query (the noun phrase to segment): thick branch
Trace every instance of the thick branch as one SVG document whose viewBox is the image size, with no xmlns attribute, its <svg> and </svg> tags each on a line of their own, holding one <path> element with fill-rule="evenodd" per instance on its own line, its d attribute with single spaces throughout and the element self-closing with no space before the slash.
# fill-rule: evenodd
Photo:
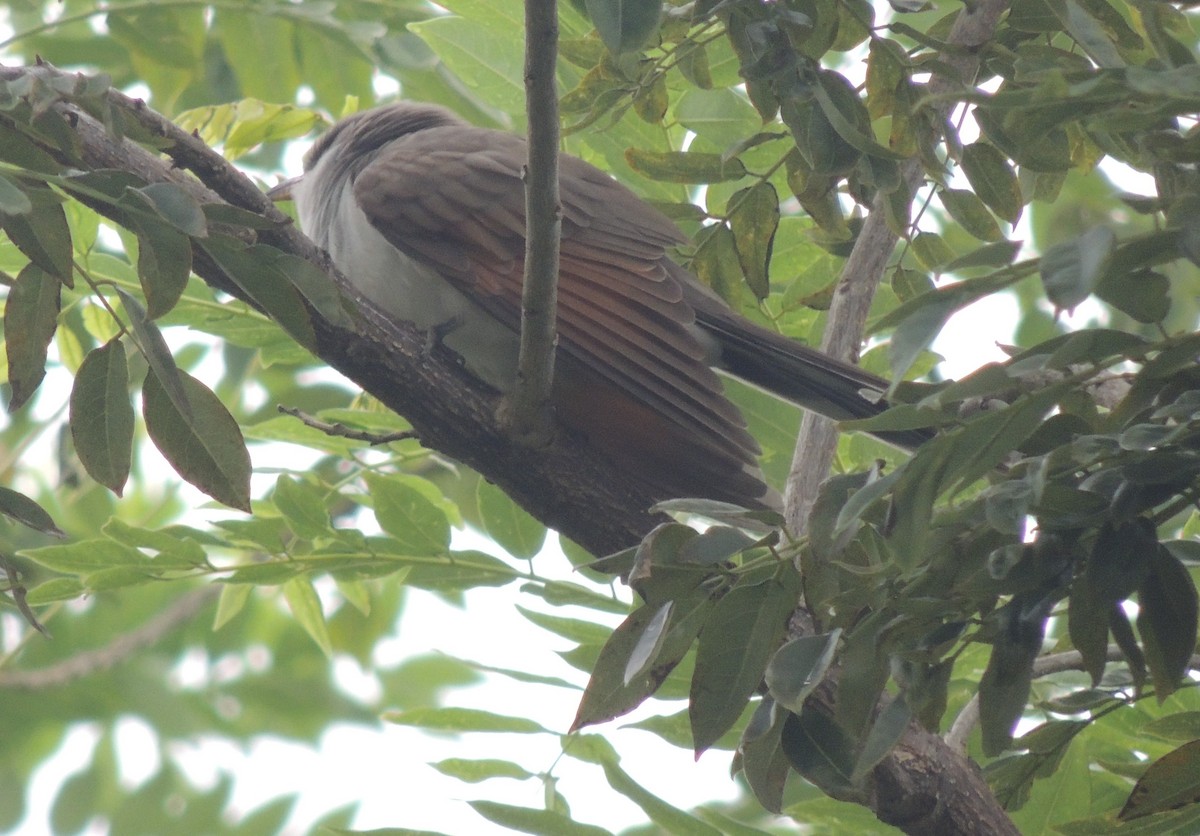
<svg viewBox="0 0 1200 836">
<path fill-rule="evenodd" d="M 343 292 L 358 303 L 360 320 L 352 330 L 335 326 L 313 311 L 317 356 L 410 421 L 424 444 L 470 466 L 500 487 L 537 518 L 599 555 L 634 544 L 656 521 L 646 510 L 662 497 L 572 437 L 560 433 L 548 447 L 534 451 L 514 443 L 497 416 L 498 396 L 463 370 L 455 355 L 447 349 L 428 350 L 428 334 L 408 324 L 396 322 L 365 300 L 316 247 L 281 215 L 257 186 L 215 152 L 139 102 L 111 92 L 110 98 L 126 118 L 158 136 L 168 160 L 130 141 L 113 139 L 99 122 L 73 106 L 58 104 L 78 137 L 78 151 L 88 169 L 112 168 L 133 172 L 147 182 L 171 182 L 184 188 L 203 204 L 221 200 L 281 222 L 279 226 L 257 231 L 259 241 L 307 259 L 322 269 Z M 239 288 L 196 247 L 195 273 L 209 285 L 249 302 Z M 67 74 L 46 66 L 28 69 L 0 68 L 0 78 L 14 78 L 26 72 Z M 66 166 L 80 167 L 49 143 L 43 148 Z M 94 203 L 92 207 L 120 223 L 118 213 L 110 204 Z M 1 112 L 0 119 L 14 118 Z"/>
<path fill-rule="evenodd" d="M 539 445 L 545 442 L 551 428 L 549 402 L 554 366 L 561 210 L 558 179 L 558 146 L 559 142 L 556 70 L 558 30 L 557 0 L 525 0 L 526 35 L 525 62 L 526 108 L 528 120 L 528 160 L 524 175 L 526 195 L 526 239 L 521 336 L 516 387 L 509 397 L 510 419 L 515 438 Z"/>
</svg>

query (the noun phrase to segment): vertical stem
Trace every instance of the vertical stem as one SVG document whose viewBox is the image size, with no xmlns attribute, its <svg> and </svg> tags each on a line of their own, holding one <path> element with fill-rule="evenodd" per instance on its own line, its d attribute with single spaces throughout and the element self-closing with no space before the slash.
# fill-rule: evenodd
<svg viewBox="0 0 1200 836">
<path fill-rule="evenodd" d="M 558 176 L 558 149 L 559 141 L 557 92 L 555 76 L 558 33 L 557 0 L 525 0 L 526 37 L 525 78 L 528 125 L 528 157 L 524 175 L 526 190 L 526 242 L 521 335 L 517 383 L 509 402 L 509 422 L 516 439 L 536 445 L 547 441 L 550 428 L 549 398 L 554 371 L 555 324 L 561 223 Z"/>
</svg>

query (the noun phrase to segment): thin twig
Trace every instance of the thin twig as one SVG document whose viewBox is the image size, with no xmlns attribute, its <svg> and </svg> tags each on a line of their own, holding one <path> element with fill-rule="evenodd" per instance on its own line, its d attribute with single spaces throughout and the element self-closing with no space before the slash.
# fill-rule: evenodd
<svg viewBox="0 0 1200 836">
<path fill-rule="evenodd" d="M 372 433 L 368 431 L 353 429 L 339 422 L 324 422 L 308 414 L 297 408 L 279 405 L 278 411 L 298 419 L 307 426 L 330 436 L 366 442 L 372 445 L 380 445 L 405 440 L 418 438 L 418 434 L 414 430 L 397 431 L 389 433 Z"/>
<path fill-rule="evenodd" d="M 957 716 L 944 738 L 946 744 L 958 752 L 966 753 L 969 736 L 979 721 L 979 695 L 975 693 Z M 1037 678 L 1071 670 L 1083 670 L 1083 656 L 1077 649 L 1040 657 L 1035 660 L 1033 666 L 1033 676 Z M 1114 644 L 1107 647 L 1106 660 L 1112 662 L 1122 661 L 1125 657 L 1119 646 Z M 1194 671 L 1200 670 L 1200 654 L 1196 654 L 1190 659 L 1189 668 Z"/>
<path fill-rule="evenodd" d="M 860 348 L 871 303 L 899 237 L 887 226 L 885 209 L 886 195 L 878 195 L 875 200 L 844 268 L 829 309 L 821 349 L 835 358 L 855 361 Z M 794 532 L 803 532 L 820 484 L 828 473 L 836 446 L 837 434 L 830 420 L 807 412 L 802 421 L 786 489 L 788 522 Z M 1009 0 L 983 0 L 972 8 L 963 8 L 946 40 L 949 46 L 966 48 L 941 55 L 940 59 L 947 67 L 947 72 L 935 74 L 928 85 L 928 95 L 936 95 L 963 89 L 976 77 L 979 61 L 976 47 L 992 39 L 999 19 L 1009 6 Z M 913 195 L 925 177 L 921 159 L 910 159 L 901 166 L 903 188 Z M 944 122 L 955 102 L 948 100 L 934 106 L 940 122 Z"/>
<path fill-rule="evenodd" d="M 551 418 L 549 404 L 555 357 L 557 292 L 561 223 L 558 172 L 559 131 L 556 78 L 558 23 L 557 0 L 525 0 L 526 41 L 525 64 L 526 107 L 528 122 L 528 160 L 524 172 L 526 207 L 526 237 L 521 336 L 516 385 L 508 400 L 510 427 L 516 440 L 539 447 L 550 438 Z"/>
<path fill-rule="evenodd" d="M 0 689 L 37 690 L 65 686 L 76 680 L 111 668 L 129 658 L 135 653 L 156 643 L 173 630 L 192 619 L 218 596 L 221 588 L 215 584 L 191 592 L 177 599 L 167 608 L 139 627 L 117 637 L 103 647 L 79 653 L 53 665 L 33 670 L 0 671 Z"/>
</svg>

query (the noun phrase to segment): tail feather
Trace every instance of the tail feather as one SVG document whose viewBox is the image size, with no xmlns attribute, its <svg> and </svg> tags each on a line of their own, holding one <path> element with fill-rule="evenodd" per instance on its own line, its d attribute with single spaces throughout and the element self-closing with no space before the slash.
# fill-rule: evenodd
<svg viewBox="0 0 1200 836">
<path fill-rule="evenodd" d="M 697 306 L 697 323 L 716 339 L 721 351 L 719 367 L 730 374 L 807 409 L 838 421 L 864 419 L 876 416 L 891 406 L 884 398 L 890 384 L 884 379 L 736 316 L 722 306 L 703 304 Z M 931 431 L 918 429 L 875 433 L 881 440 L 905 449 L 914 449 L 933 437 Z"/>
</svg>

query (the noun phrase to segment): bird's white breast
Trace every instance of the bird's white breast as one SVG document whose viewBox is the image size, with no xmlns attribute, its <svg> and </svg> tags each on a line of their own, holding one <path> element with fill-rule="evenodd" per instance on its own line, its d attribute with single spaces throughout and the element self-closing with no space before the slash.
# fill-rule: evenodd
<svg viewBox="0 0 1200 836">
<path fill-rule="evenodd" d="M 337 176 L 325 156 L 296 184 L 293 194 L 303 231 L 324 249 L 361 294 L 391 316 L 426 329 L 446 327 L 440 342 L 462 357 L 468 371 L 501 392 L 510 389 L 515 378 L 519 340 L 517 334 L 489 315 L 433 270 L 400 252 L 373 226 L 354 198 L 352 180 L 347 176 Z"/>
</svg>

